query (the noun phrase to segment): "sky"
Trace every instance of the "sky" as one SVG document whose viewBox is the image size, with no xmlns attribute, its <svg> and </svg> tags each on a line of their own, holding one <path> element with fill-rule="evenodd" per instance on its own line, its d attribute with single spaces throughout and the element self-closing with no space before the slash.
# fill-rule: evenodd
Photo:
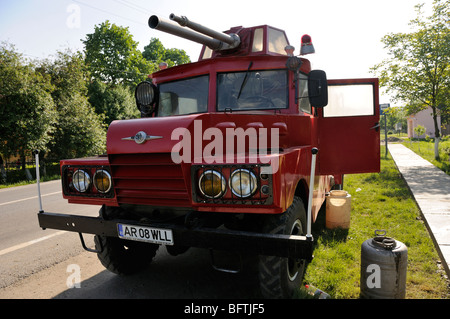
<svg viewBox="0 0 450 319">
<path fill-rule="evenodd" d="M 416 17 L 415 4 L 426 3 L 425 9 L 431 10 L 432 0 L 275 0 L 228 0 L 224 2 L 209 0 L 0 0 L 0 42 L 6 41 L 15 45 L 17 51 L 23 54 L 25 58 L 36 59 L 51 58 L 57 51 L 72 50 L 83 50 L 82 40 L 86 39 L 86 34 L 93 33 L 95 26 L 107 20 L 120 26 L 128 27 L 133 39 L 139 43 L 138 48 L 142 51 L 152 38 L 158 38 L 166 48 L 184 49 L 193 61 L 197 61 L 201 48 L 199 44 L 149 28 L 147 23 L 150 16 L 155 15 L 167 19 L 171 13 L 187 18 L 217 31 L 225 31 L 235 26 L 249 27 L 266 24 L 286 31 L 290 44 L 296 48 L 294 54 L 299 54 L 301 36 L 306 33 L 311 36 L 316 53 L 305 57 L 311 61 L 313 69 L 323 69 L 329 79 L 358 78 L 374 77 L 369 68 L 382 61 L 387 56 L 380 39 L 387 33 L 410 32 L 409 22 Z M 381 93 L 379 103 L 390 103 L 390 97 Z"/>
</svg>

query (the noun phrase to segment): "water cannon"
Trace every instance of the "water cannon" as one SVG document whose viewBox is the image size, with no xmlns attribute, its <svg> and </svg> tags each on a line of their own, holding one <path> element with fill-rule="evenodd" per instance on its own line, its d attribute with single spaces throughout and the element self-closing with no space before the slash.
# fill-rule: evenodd
<svg viewBox="0 0 450 319">
<path fill-rule="evenodd" d="M 228 34 L 216 31 L 199 24 L 191 21 L 186 16 L 179 17 L 172 13 L 169 17 L 171 21 L 163 19 L 153 14 L 149 19 L 148 23 L 150 28 L 154 29 L 184 38 L 185 39 L 199 43 L 206 46 L 215 51 L 219 51 L 233 49 L 239 46 L 240 42 L 240 37 L 235 33 Z"/>
</svg>

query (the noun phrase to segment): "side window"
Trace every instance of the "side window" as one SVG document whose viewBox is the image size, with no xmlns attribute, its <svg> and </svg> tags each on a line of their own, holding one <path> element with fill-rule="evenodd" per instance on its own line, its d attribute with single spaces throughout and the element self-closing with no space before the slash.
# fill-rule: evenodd
<svg viewBox="0 0 450 319">
<path fill-rule="evenodd" d="M 298 106 L 300 111 L 303 112 L 307 113 L 311 113 L 311 106 L 309 101 L 308 92 L 308 78 L 305 74 L 300 74 L 298 80 L 297 89 L 298 87 L 298 96 L 297 94 L 298 101 Z"/>
<path fill-rule="evenodd" d="M 202 59 L 208 59 L 212 57 L 212 54 L 213 52 L 209 47 L 205 46 L 205 49 L 203 54 Z"/>
<path fill-rule="evenodd" d="M 252 52 L 259 52 L 263 50 L 263 37 L 264 31 L 263 33 L 263 28 L 257 28 L 259 29 L 255 29 L 254 34 L 252 50 Z"/>
<path fill-rule="evenodd" d="M 372 84 L 353 84 L 351 85 L 328 85 L 328 104 L 324 109 L 324 117 L 335 117 L 358 116 L 367 116 L 374 115 L 375 110 L 374 99 L 374 88 Z"/>
<path fill-rule="evenodd" d="M 204 112 L 207 112 L 209 81 L 209 76 L 205 75 L 193 78 L 189 78 L 172 82 L 163 83 L 159 85 L 160 94 L 159 99 L 159 103 L 157 116 L 160 117 L 176 115 L 180 115 Z"/>
<path fill-rule="evenodd" d="M 285 48 L 288 44 L 285 34 L 283 31 L 275 29 L 269 27 L 268 30 L 268 37 L 269 51 L 285 55 L 286 54 L 285 49 Z"/>
</svg>

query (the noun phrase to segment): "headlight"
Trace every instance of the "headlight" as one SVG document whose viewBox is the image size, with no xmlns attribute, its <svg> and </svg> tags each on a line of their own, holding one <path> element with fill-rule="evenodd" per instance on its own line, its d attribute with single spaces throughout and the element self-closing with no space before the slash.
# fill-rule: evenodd
<svg viewBox="0 0 450 319">
<path fill-rule="evenodd" d="M 89 188 L 91 184 L 91 180 L 89 175 L 86 171 L 79 169 L 74 172 L 72 180 L 73 184 L 73 185 L 77 191 L 82 193 L 86 192 Z"/>
<path fill-rule="evenodd" d="M 93 182 L 96 189 L 101 193 L 106 193 L 110 191 L 112 184 L 111 176 L 108 171 L 102 169 L 96 171 L 93 178 Z"/>
<path fill-rule="evenodd" d="M 225 179 L 219 172 L 212 170 L 207 170 L 200 175 L 199 182 L 199 189 L 203 195 L 209 198 L 217 198 L 224 195 L 226 188 L 226 183 Z"/>
<path fill-rule="evenodd" d="M 156 99 L 157 90 L 155 86 L 151 83 L 147 81 L 145 81 L 138 84 L 135 91 L 135 96 L 138 108 L 143 114 L 147 115 L 151 114 L 154 110 L 154 103 Z"/>
<path fill-rule="evenodd" d="M 257 179 L 254 173 L 249 170 L 245 169 L 236 169 L 231 175 L 229 180 L 230 188 L 234 195 L 238 196 L 243 198 L 251 196 L 256 192 L 257 188 Z"/>
</svg>

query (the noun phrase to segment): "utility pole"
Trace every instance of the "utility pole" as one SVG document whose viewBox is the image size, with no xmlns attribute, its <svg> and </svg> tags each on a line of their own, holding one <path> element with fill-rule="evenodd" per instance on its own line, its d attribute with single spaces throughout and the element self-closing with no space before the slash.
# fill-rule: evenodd
<svg viewBox="0 0 450 319">
<path fill-rule="evenodd" d="M 388 146 L 387 129 L 387 115 L 385 111 L 390 107 L 390 104 L 388 103 L 386 104 L 380 104 L 380 115 L 384 115 L 384 119 L 385 121 L 384 125 L 385 133 L 385 158 L 387 158 L 388 150 Z"/>
</svg>

